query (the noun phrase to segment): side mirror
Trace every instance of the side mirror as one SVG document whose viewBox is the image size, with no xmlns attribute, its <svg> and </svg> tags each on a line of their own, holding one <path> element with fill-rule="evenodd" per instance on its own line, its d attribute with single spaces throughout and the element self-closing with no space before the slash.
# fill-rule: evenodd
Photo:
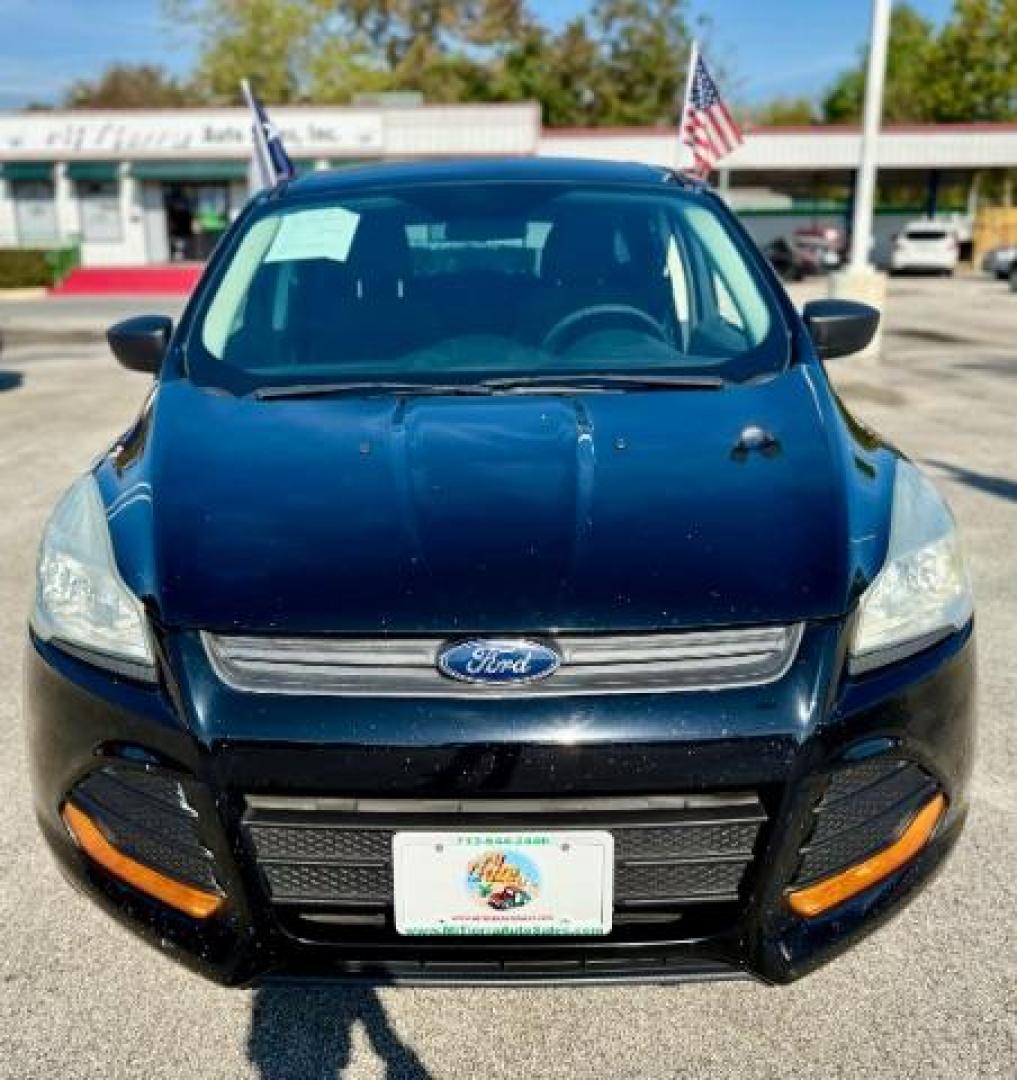
<svg viewBox="0 0 1017 1080">
<path fill-rule="evenodd" d="M 172 320 L 164 316 L 138 316 L 122 321 L 107 329 L 107 339 L 112 352 L 121 365 L 130 370 L 156 374 L 161 366 L 172 334 Z"/>
<path fill-rule="evenodd" d="M 864 303 L 840 299 L 823 299 L 809 302 L 804 307 L 803 316 L 806 327 L 821 358 L 831 359 L 848 355 L 862 350 L 871 342 L 879 323 L 880 315 L 878 310 Z"/>
</svg>

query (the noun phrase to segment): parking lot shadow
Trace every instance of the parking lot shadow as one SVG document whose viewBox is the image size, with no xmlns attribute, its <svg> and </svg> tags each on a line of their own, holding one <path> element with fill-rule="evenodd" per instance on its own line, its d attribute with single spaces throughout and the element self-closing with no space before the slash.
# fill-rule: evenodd
<svg viewBox="0 0 1017 1080">
<path fill-rule="evenodd" d="M 971 470 L 936 460 L 928 459 L 926 463 L 946 474 L 949 478 L 990 495 L 1009 501 L 1017 501 L 1017 481 Z"/>
<path fill-rule="evenodd" d="M 412 1049 L 404 1044 L 392 1027 L 381 1002 L 373 989 L 357 987 L 304 986 L 279 984 L 259 987 L 254 993 L 247 1053 L 263 1080 L 330 1080 L 341 1077 L 350 1063 L 352 1030 L 360 1022 L 375 1053 L 383 1063 L 387 1080 L 429 1080 L 430 1075 Z"/>
</svg>

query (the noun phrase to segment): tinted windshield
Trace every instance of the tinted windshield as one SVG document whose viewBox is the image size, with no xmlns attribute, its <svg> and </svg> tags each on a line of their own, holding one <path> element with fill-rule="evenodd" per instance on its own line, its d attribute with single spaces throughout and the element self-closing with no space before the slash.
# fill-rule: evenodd
<svg viewBox="0 0 1017 1080">
<path fill-rule="evenodd" d="M 268 204 L 247 222 L 201 305 L 187 346 L 190 377 L 241 392 L 275 384 L 377 379 L 475 381 L 492 377 L 645 372 L 716 376 L 738 381 L 779 371 L 787 361 L 786 333 L 766 285 L 746 258 L 743 240 L 703 197 L 668 191 L 509 183 L 423 186 L 324 201 Z"/>
</svg>

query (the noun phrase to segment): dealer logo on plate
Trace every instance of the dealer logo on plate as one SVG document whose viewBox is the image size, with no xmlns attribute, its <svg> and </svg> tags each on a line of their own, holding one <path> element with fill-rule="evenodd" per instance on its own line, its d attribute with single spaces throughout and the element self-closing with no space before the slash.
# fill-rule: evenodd
<svg viewBox="0 0 1017 1080">
<path fill-rule="evenodd" d="M 532 901 L 539 888 L 540 876 L 535 862 L 524 854 L 510 849 L 492 849 L 470 862 L 467 873 L 467 889 L 480 903 L 497 911 L 504 911 L 525 906 Z"/>
</svg>

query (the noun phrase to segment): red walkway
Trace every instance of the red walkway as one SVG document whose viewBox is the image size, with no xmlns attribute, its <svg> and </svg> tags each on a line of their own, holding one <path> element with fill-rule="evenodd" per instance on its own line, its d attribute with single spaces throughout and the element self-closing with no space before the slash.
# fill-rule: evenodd
<svg viewBox="0 0 1017 1080">
<path fill-rule="evenodd" d="M 51 290 L 54 295 L 188 295 L 195 286 L 203 268 L 203 264 L 193 263 L 154 265 L 135 267 L 80 267 L 72 271 L 60 284 Z"/>
</svg>

